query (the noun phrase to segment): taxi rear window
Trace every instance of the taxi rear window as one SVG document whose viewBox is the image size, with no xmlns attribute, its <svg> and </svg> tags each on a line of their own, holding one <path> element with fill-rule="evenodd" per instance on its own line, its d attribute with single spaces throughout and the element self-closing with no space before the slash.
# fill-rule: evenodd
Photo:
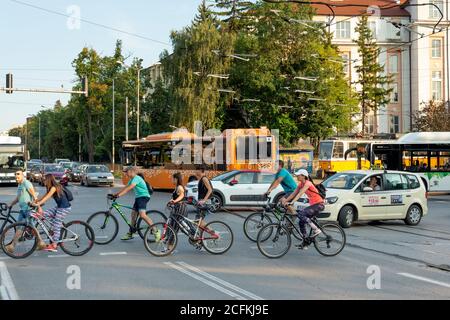
<svg viewBox="0 0 450 320">
<path fill-rule="evenodd" d="M 417 177 L 418 176 L 412 175 L 404 175 L 405 179 L 408 181 L 408 185 L 409 189 L 416 189 L 420 187 L 420 183 Z"/>
</svg>

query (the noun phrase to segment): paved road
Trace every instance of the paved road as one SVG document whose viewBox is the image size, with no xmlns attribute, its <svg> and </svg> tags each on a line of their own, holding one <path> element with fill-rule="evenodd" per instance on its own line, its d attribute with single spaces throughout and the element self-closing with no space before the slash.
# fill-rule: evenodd
<svg viewBox="0 0 450 320">
<path fill-rule="evenodd" d="M 377 224 L 360 224 L 346 230 L 349 244 L 339 256 L 331 258 L 322 257 L 312 248 L 304 252 L 294 248 L 282 259 L 270 260 L 261 255 L 255 245 L 247 240 L 242 231 L 243 217 L 247 212 L 218 213 L 207 219 L 223 220 L 232 227 L 235 237 L 234 245 L 225 255 L 216 256 L 194 249 L 183 236 L 174 254 L 168 257 L 156 258 L 147 253 L 140 238 L 125 242 L 118 239 L 106 246 L 95 245 L 91 252 L 82 257 L 69 257 L 60 252 L 53 254 L 40 252 L 25 260 L 13 260 L 0 253 L 0 294 L 1 298 L 39 299 L 261 299 L 448 299 L 450 295 L 450 196 L 439 196 L 429 200 L 430 213 L 418 227 L 409 227 L 401 222 L 389 222 Z M 106 208 L 106 194 L 111 190 L 107 188 L 89 188 L 73 186 L 75 198 L 70 219 L 86 219 L 92 213 Z M 156 192 L 151 202 L 151 208 L 162 210 L 170 194 Z M 9 201 L 14 196 L 15 188 L 3 186 L 0 190 L 0 201 Z M 81 289 L 67 289 L 73 287 L 73 273 L 81 272 Z M 380 289 L 368 289 L 378 285 L 371 274 L 380 272 Z M 132 203 L 132 197 L 128 196 L 122 201 Z M 120 234 L 127 231 L 122 222 Z"/>
</svg>

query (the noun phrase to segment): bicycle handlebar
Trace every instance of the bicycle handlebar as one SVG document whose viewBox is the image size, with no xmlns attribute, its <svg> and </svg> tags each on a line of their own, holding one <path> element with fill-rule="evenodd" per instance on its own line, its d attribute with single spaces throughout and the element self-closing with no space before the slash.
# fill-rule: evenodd
<svg viewBox="0 0 450 320">
<path fill-rule="evenodd" d="M 108 194 L 107 197 L 108 200 L 116 200 L 118 197 L 112 194 Z"/>
<path fill-rule="evenodd" d="M 5 203 L 0 203 L 0 211 L 4 211 L 8 210 L 8 205 Z"/>
</svg>

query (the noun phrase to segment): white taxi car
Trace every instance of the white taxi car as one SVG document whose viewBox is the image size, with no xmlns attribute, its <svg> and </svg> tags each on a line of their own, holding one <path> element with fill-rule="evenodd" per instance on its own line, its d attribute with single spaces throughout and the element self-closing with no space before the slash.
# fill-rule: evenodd
<svg viewBox="0 0 450 320">
<path fill-rule="evenodd" d="M 326 220 L 338 221 L 342 227 L 350 227 L 354 221 L 388 220 L 404 220 L 407 225 L 418 225 L 422 217 L 428 213 L 427 200 L 427 192 L 424 184 L 419 175 L 409 172 L 373 170 L 340 171 L 327 179 L 322 183 L 327 190 L 326 195 L 326 204 L 321 216 L 327 216 Z"/>
</svg>

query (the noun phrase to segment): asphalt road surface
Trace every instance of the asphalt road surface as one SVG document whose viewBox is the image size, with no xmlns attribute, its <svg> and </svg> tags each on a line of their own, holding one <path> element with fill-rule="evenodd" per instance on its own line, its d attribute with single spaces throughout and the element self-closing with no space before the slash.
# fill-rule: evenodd
<svg viewBox="0 0 450 320">
<path fill-rule="evenodd" d="M 347 230 L 347 246 L 338 256 L 329 258 L 321 256 L 312 246 L 305 252 L 292 247 L 289 253 L 280 259 L 266 259 L 258 250 L 255 243 L 248 241 L 243 234 L 243 219 L 249 211 L 222 212 L 209 216 L 206 220 L 222 220 L 232 227 L 234 234 L 234 245 L 225 255 L 214 256 L 191 246 L 184 235 L 180 236 L 177 248 L 173 255 L 160 258 L 152 256 L 145 250 L 142 240 L 138 237 L 129 241 L 121 241 L 120 237 L 128 230 L 122 220 L 119 235 L 114 242 L 104 246 L 96 245 L 87 255 L 80 257 L 67 256 L 60 249 L 58 253 L 38 252 L 26 259 L 14 260 L 0 252 L 0 297 L 4 299 L 230 299 L 245 300 L 268 299 L 450 299 L 450 196 L 438 196 L 429 199 L 429 213 L 416 228 L 407 226 L 401 221 L 387 222 L 375 224 L 359 224 Z M 76 219 L 86 220 L 90 214 L 107 208 L 106 194 L 114 190 L 100 187 L 89 188 L 73 185 L 74 199 L 72 213 L 65 221 Z M 171 194 L 156 192 L 150 203 L 151 208 L 163 211 Z M 14 198 L 15 187 L 0 187 L 0 202 L 7 202 Z M 132 203 L 133 199 L 131 194 L 120 200 L 124 203 Z M 38 186 L 38 190 L 42 195 L 44 190 Z"/>
</svg>

